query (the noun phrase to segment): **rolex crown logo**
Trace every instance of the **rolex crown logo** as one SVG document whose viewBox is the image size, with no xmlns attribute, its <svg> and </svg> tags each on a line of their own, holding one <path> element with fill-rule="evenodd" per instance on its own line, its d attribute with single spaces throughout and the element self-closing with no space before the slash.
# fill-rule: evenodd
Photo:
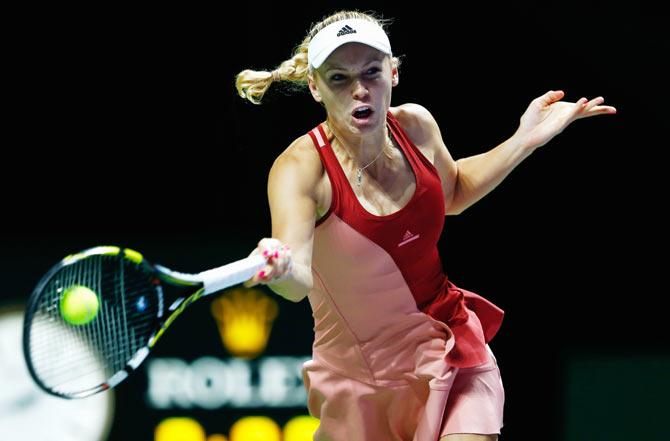
<svg viewBox="0 0 670 441">
<path fill-rule="evenodd" d="M 227 350 L 233 355 L 241 358 L 252 359 L 261 354 L 266 348 L 272 325 L 278 314 L 278 303 L 260 290 L 254 289 L 234 289 L 225 293 L 211 303 L 211 313 L 216 320 L 222 341 Z"/>
</svg>

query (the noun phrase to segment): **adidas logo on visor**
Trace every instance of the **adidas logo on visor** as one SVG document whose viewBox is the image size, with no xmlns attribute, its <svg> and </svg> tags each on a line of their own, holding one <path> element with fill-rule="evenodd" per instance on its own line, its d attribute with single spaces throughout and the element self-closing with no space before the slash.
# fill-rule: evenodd
<svg viewBox="0 0 670 441">
<path fill-rule="evenodd" d="M 357 31 L 349 26 L 350 25 L 347 25 L 340 29 L 341 30 L 337 33 L 337 37 L 343 36 L 344 35 L 356 33 Z"/>
</svg>

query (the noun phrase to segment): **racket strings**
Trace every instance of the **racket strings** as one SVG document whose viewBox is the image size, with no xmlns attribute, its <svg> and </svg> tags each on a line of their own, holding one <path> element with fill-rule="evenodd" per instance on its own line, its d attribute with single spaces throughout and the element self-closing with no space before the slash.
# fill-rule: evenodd
<svg viewBox="0 0 670 441">
<path fill-rule="evenodd" d="M 105 335 L 101 327 L 103 322 L 102 318 L 110 314 L 108 304 L 101 301 L 101 307 L 94 327 L 74 327 L 73 330 L 80 331 L 86 331 L 86 338 L 92 338 L 100 343 L 100 336 Z M 58 304 L 58 299 L 61 294 L 57 292 L 50 297 L 44 296 L 38 311 L 49 313 L 48 320 L 58 319 L 60 315 Z M 134 323 L 136 327 L 144 322 L 149 326 L 153 323 L 153 317 L 143 313 L 130 314 L 125 323 L 129 320 Z M 138 294 L 146 284 L 144 281 L 140 281 L 130 286 L 126 285 L 125 289 L 129 289 Z M 89 287 L 95 286 L 96 293 L 100 291 L 101 282 L 98 282 L 97 285 L 89 284 Z M 35 326 L 45 325 L 44 320 L 34 320 Z M 55 328 L 49 323 L 45 324 L 57 333 L 61 332 L 59 328 Z M 65 286 L 75 284 L 75 280 L 66 280 Z M 48 345 L 52 344 L 51 340 L 47 339 L 43 339 L 43 344 Z M 33 348 L 39 348 L 39 344 L 34 341 Z M 146 294 L 152 294 L 153 289 L 150 289 Z M 112 321 L 117 320 L 115 316 Z M 81 332 L 76 333 L 81 336 Z M 46 334 L 47 330 L 42 333 Z"/>
<path fill-rule="evenodd" d="M 65 340 L 63 350 L 76 349 L 89 342 L 98 347 L 104 347 L 108 348 L 100 354 L 106 358 L 102 361 L 109 366 L 109 371 L 116 371 L 123 367 L 123 361 L 144 343 L 136 337 L 134 329 L 123 328 L 121 323 L 127 324 L 127 319 L 123 320 L 120 313 L 113 308 L 110 308 L 108 303 L 102 302 L 100 316 L 92 326 L 78 327 L 72 328 L 76 331 L 70 333 L 70 338 Z M 70 361 L 79 363 L 79 366 L 85 366 L 84 361 L 91 358 L 91 351 L 78 351 L 81 355 L 77 360 L 72 357 L 62 357 L 55 363 L 49 366 L 49 375 L 55 375 L 58 371 L 68 367 Z M 99 364 L 99 360 L 89 360 L 93 366 Z M 39 348 L 35 344 L 35 349 Z"/>
<path fill-rule="evenodd" d="M 46 387 L 67 395 L 98 387 L 115 374 L 124 368 L 135 353 L 146 345 L 154 327 L 159 300 L 156 287 L 152 283 L 152 275 L 141 266 L 119 256 L 93 255 L 63 267 L 53 275 L 43 288 L 40 300 L 36 307 L 30 330 L 29 352 L 34 371 Z M 72 325 L 61 318 L 60 303 L 64 290 L 75 285 L 86 286 L 97 294 L 99 302 L 99 311 L 91 322 L 81 325 Z"/>
<path fill-rule="evenodd" d="M 34 364 L 44 366 L 43 374 L 47 370 L 49 377 L 53 378 L 61 374 L 67 375 L 73 363 L 79 368 L 86 366 L 99 368 L 101 361 L 109 366 L 109 370 L 104 376 L 108 377 L 125 366 L 125 362 L 141 348 L 147 344 L 147 337 L 153 330 L 152 324 L 154 320 L 147 320 L 144 327 L 132 327 L 126 336 L 122 336 L 117 327 L 110 329 L 107 334 L 109 338 L 101 340 L 97 338 L 90 338 L 77 334 L 69 335 L 65 338 L 56 334 L 51 329 L 48 335 L 51 340 L 57 339 L 61 341 L 60 349 L 66 353 L 75 351 L 79 352 L 77 356 L 59 357 L 54 360 L 49 347 L 52 343 L 36 344 L 31 348 Z M 81 351 L 82 347 L 89 345 L 91 341 L 101 345 L 107 345 L 105 351 L 98 354 L 98 357 L 93 357 L 91 351 Z M 107 316 L 111 318 L 111 323 L 117 320 L 115 312 L 108 312 Z M 99 358 L 104 356 L 104 360 Z"/>
</svg>

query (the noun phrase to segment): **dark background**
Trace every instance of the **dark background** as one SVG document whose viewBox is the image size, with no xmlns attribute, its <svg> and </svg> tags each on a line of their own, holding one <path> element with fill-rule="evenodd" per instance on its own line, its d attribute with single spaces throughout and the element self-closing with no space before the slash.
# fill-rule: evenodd
<svg viewBox="0 0 670 441">
<path fill-rule="evenodd" d="M 506 385 L 505 427 L 501 439 L 566 439 L 567 400 L 566 367 L 573 359 L 593 355 L 633 361 L 642 357 L 670 355 L 662 298 L 667 293 L 660 276 L 667 267 L 664 164 L 667 81 L 663 70 L 668 51 L 665 16 L 637 4 L 592 3 L 579 5 L 560 3 L 456 6 L 417 1 L 389 7 L 381 2 L 324 2 L 307 6 L 275 2 L 263 7 L 178 8 L 32 11 L 20 15 L 21 29 L 15 36 L 11 108 L 6 123 L 13 136 L 5 142 L 2 179 L 4 225 L 0 238 L 4 302 L 24 302 L 42 273 L 66 254 L 97 244 L 113 243 L 139 249 L 150 259 L 183 271 L 197 271 L 245 256 L 271 231 L 265 184 L 273 159 L 294 140 L 322 121 L 326 115 L 307 93 L 288 94 L 274 88 L 259 107 L 241 100 L 233 88 L 234 75 L 244 68 L 271 69 L 287 58 L 312 24 L 337 9 L 375 10 L 395 20 L 389 29 L 395 54 L 402 57 L 400 84 L 393 92 L 393 105 L 414 101 L 427 107 L 440 123 L 445 141 L 455 159 L 487 151 L 512 135 L 529 101 L 551 89 L 564 89 L 567 102 L 602 95 L 619 114 L 577 121 L 551 142 L 535 152 L 491 194 L 459 216 L 448 217 L 440 246 L 446 271 L 455 283 L 485 296 L 506 311 L 505 322 L 492 344 Z M 293 304 L 280 300 L 294 344 L 275 338 L 269 353 L 309 354 L 312 325 L 308 302 Z M 119 408 L 111 439 L 127 439 L 131 425 L 143 423 L 127 408 Z M 651 425 L 624 419 L 617 422 L 617 433 L 635 430 L 654 440 Z M 165 345 L 175 349 L 188 338 L 189 327 Z M 615 428 L 595 425 L 590 440 Z M 129 388 L 118 390 L 119 402 L 131 401 Z M 658 411 L 654 399 L 642 403 Z"/>
</svg>

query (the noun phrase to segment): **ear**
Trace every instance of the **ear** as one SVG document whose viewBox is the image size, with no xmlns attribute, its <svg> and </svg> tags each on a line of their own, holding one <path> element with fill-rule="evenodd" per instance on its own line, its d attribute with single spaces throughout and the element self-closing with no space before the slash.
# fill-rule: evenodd
<svg viewBox="0 0 670 441">
<path fill-rule="evenodd" d="M 313 77 L 312 74 L 308 74 L 308 86 L 311 93 L 315 101 L 321 103 L 322 99 L 320 94 L 317 88 Z"/>
<path fill-rule="evenodd" d="M 396 67 L 392 67 L 392 73 L 391 71 L 392 77 L 392 86 L 394 87 L 398 85 L 399 83 L 399 69 Z"/>
</svg>

